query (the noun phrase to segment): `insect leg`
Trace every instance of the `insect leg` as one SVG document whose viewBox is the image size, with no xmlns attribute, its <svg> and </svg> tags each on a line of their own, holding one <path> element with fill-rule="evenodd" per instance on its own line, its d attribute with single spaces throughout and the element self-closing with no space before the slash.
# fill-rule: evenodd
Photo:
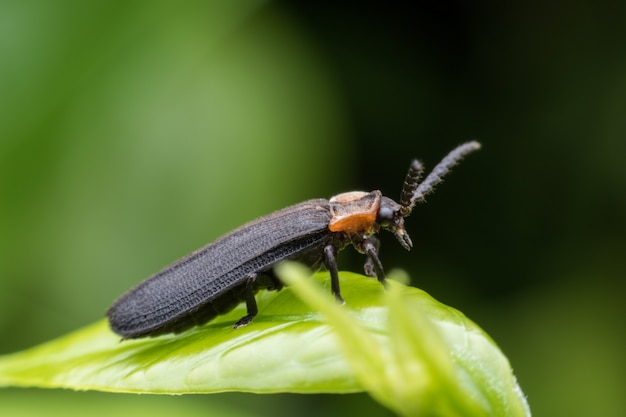
<svg viewBox="0 0 626 417">
<path fill-rule="evenodd" d="M 268 290 L 276 291 L 280 291 L 283 287 L 284 286 L 282 281 L 278 278 L 273 269 L 270 270 L 263 273 L 268 276 L 268 277 L 271 281 L 271 286 L 268 286 Z"/>
<path fill-rule="evenodd" d="M 366 261 L 364 265 L 364 271 L 366 276 L 373 277 L 377 277 L 376 268 L 374 264 L 374 260 L 372 258 L 369 254 Z M 368 239 L 374 247 L 374 249 L 377 256 L 380 247 L 380 243 L 379 239 L 372 235 Z M 366 249 L 365 246 L 364 244 L 364 249 Z"/>
<path fill-rule="evenodd" d="M 383 267 L 381 262 L 378 256 L 378 251 L 379 243 L 377 239 L 373 239 L 371 236 L 363 240 L 362 245 L 363 252 L 368 256 L 365 267 L 367 272 L 368 264 L 373 267 L 376 273 L 376 276 L 381 284 L 385 285 L 385 275 Z"/>
<path fill-rule="evenodd" d="M 341 295 L 338 274 L 338 267 L 336 261 L 336 248 L 331 244 L 324 247 L 324 262 L 326 267 L 329 271 L 331 276 L 331 289 L 337 301 L 342 304 L 345 303 Z"/>
<path fill-rule="evenodd" d="M 243 317 L 236 322 L 233 327 L 235 329 L 245 326 L 251 322 L 258 313 L 258 309 L 255 297 L 254 284 L 257 277 L 257 273 L 251 273 L 246 279 L 245 294 L 245 298 L 247 310 L 247 315 Z"/>
</svg>

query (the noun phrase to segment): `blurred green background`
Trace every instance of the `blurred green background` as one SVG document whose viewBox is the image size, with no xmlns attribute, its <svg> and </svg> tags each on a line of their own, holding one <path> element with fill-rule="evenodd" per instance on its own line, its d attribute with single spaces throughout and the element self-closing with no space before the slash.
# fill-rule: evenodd
<svg viewBox="0 0 626 417">
<path fill-rule="evenodd" d="M 483 150 L 467 159 L 407 222 L 415 248 L 408 254 L 389 236 L 384 236 L 381 257 L 387 269 L 403 268 L 411 274 L 413 283 L 446 304 L 457 307 L 484 328 L 508 355 L 535 416 L 626 416 L 625 336 L 626 215 L 626 2 L 450 2 L 440 5 L 413 3 L 360 4 L 295 1 L 23 1 L 0 0 L 0 354 L 26 348 L 100 319 L 112 300 L 143 278 L 246 221 L 298 201 L 356 189 L 378 189 L 397 199 L 411 157 L 420 157 L 429 168 L 457 144 L 474 138 L 483 142 Z M 321 396 L 224 394 L 208 396 L 157 397 L 59 391 L 0 389 L 0 416 L 145 415 L 269 415 L 391 416 L 366 395 Z M 363 260 L 349 250 L 340 256 L 340 268 L 359 271 Z"/>
</svg>

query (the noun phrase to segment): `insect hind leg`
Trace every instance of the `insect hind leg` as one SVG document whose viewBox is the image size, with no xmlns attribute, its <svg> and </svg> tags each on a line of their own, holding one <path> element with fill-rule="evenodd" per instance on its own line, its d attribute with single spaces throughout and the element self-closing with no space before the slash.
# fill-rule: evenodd
<svg viewBox="0 0 626 417">
<path fill-rule="evenodd" d="M 258 308 L 255 297 L 256 292 L 255 287 L 255 282 L 257 277 L 257 273 L 251 273 L 246 277 L 245 294 L 244 294 L 246 305 L 247 310 L 247 314 L 236 322 L 233 327 L 235 329 L 246 326 L 248 324 L 255 318 L 258 313 Z"/>
</svg>

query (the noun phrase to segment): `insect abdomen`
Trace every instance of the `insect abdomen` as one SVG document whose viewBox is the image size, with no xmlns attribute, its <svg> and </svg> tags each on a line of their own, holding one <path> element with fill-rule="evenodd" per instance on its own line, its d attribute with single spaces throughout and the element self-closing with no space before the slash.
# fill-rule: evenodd
<svg viewBox="0 0 626 417">
<path fill-rule="evenodd" d="M 311 253 L 320 258 L 321 248 L 329 238 L 328 223 L 330 217 L 327 200 L 319 199 L 298 204 L 268 215 L 245 225 L 173 264 L 144 281 L 117 300 L 107 313 L 112 330 L 126 338 L 132 338 L 181 331 L 198 324 L 204 323 L 218 315 L 226 313 L 242 301 L 247 277 L 270 270 L 277 262 L 287 259 L 301 260 L 309 264 L 319 263 L 319 259 L 312 259 Z"/>
</svg>

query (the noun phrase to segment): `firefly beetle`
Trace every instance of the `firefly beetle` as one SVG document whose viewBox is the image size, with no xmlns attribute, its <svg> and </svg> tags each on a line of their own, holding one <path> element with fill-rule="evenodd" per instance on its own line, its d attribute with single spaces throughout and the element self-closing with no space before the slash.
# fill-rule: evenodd
<svg viewBox="0 0 626 417">
<path fill-rule="evenodd" d="M 366 254 L 365 275 L 376 277 L 384 285 L 385 275 L 378 253 L 379 243 L 376 234 L 381 229 L 391 231 L 405 250 L 410 250 L 412 242 L 404 228 L 404 218 L 408 216 L 417 202 L 422 202 L 455 164 L 468 154 L 480 148 L 480 143 L 473 141 L 461 145 L 450 152 L 421 183 L 424 167 L 417 159 L 412 161 L 405 179 L 399 203 L 385 196 L 378 190 L 370 192 L 347 192 L 327 199 L 312 199 L 275 212 L 246 224 L 174 263 L 142 282 L 122 296 L 108 309 L 107 314 L 111 329 L 126 339 L 181 332 L 194 326 L 203 324 L 219 315 L 227 313 L 242 302 L 246 302 L 247 314 L 234 324 L 235 328 L 248 324 L 258 312 L 255 295 L 260 289 L 281 290 L 282 284 L 273 273 L 273 267 L 282 260 L 296 260 L 316 270 L 324 265 L 330 272 L 332 294 L 342 303 L 336 258 L 337 252 L 351 243 L 358 252 Z"/>
</svg>

